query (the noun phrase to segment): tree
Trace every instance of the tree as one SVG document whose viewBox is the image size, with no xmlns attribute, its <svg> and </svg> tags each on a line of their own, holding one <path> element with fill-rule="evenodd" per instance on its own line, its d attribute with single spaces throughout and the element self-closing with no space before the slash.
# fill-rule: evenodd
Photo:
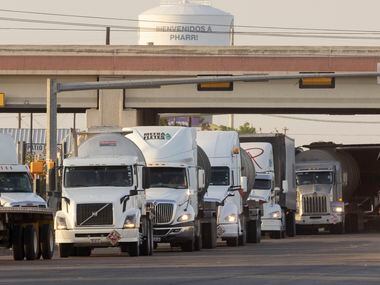
<svg viewBox="0 0 380 285">
<path fill-rule="evenodd" d="M 251 124 L 247 122 L 242 125 L 237 130 L 239 134 L 254 134 L 256 133 L 256 129 L 250 125 Z"/>
</svg>

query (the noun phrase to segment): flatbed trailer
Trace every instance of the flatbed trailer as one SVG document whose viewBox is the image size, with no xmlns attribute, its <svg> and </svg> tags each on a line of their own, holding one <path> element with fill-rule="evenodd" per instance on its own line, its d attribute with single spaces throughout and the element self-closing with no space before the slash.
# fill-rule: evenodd
<svg viewBox="0 0 380 285">
<path fill-rule="evenodd" d="M 29 207 L 0 207 L 0 246 L 8 248 L 12 248 L 14 260 L 22 260 L 25 258 L 28 260 L 33 260 L 38 259 L 42 256 L 43 259 L 50 259 L 53 257 L 54 249 L 54 235 L 53 228 L 54 214 L 52 210 L 47 208 Z"/>
</svg>

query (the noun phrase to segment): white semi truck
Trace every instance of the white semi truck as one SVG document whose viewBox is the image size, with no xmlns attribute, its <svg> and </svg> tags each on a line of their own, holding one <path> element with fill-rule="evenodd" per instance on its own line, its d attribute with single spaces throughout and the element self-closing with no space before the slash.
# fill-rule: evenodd
<svg viewBox="0 0 380 285">
<path fill-rule="evenodd" d="M 260 202 L 265 202 L 263 205 L 262 232 L 268 232 L 272 238 L 281 238 L 286 235 L 292 237 L 296 235 L 296 225 L 295 221 L 296 207 L 295 163 L 295 149 L 294 140 L 282 134 L 256 134 L 252 135 L 244 135 L 240 137 L 241 145 L 250 155 L 255 166 L 257 174 L 254 189 L 251 194 L 251 199 Z"/>
<path fill-rule="evenodd" d="M 256 201 L 263 204 L 263 213 L 261 229 L 263 232 L 268 233 L 273 237 L 278 237 L 283 229 L 283 225 L 281 217 L 281 206 L 277 203 L 276 194 L 279 188 L 275 188 L 274 178 L 273 149 L 270 143 L 251 142 L 253 143 L 243 143 L 242 146 L 249 154 L 254 164 L 256 171 L 256 178 L 254 186 L 249 199 Z"/>
<path fill-rule="evenodd" d="M 122 252 L 128 252 L 130 256 L 151 255 L 153 250 L 153 241 L 152 218 L 150 210 L 146 203 L 145 188 L 149 187 L 149 176 L 146 170 L 144 157 L 138 147 L 117 130 L 113 132 L 107 129 L 103 130 L 98 130 L 82 133 L 78 139 L 74 139 L 74 147 L 71 156 L 63 161 L 62 193 L 62 201 L 61 210 L 57 212 L 55 220 L 56 238 L 61 257 L 67 257 L 71 255 L 82 256 L 89 256 L 93 248 L 119 246 Z M 82 141 L 79 145 L 75 145 L 77 141 Z"/>
<path fill-rule="evenodd" d="M 132 129 L 133 133 L 127 135 L 141 150 L 150 169 L 151 186 L 147 191 L 147 200 L 154 204 L 154 236 L 155 246 L 159 243 L 169 243 L 174 247 L 179 246 L 184 251 L 200 250 L 202 247 L 211 248 L 216 246 L 217 233 L 216 220 L 216 203 L 207 203 L 203 199 L 208 186 L 210 164 L 206 155 L 197 144 L 196 135 L 196 130 L 192 128 L 176 127 L 137 127 Z"/>
<path fill-rule="evenodd" d="M 53 255 L 54 251 L 53 212 L 47 208 L 47 203 L 39 196 L 33 193 L 32 180 L 28 167 L 19 163 L 15 145 L 12 138 L 6 135 L 0 134 L 0 237 L 0 245 L 6 247 L 12 247 L 13 251 L 13 256 L 15 260 L 22 260 L 25 258 L 29 260 L 39 259 L 41 256 L 45 259 L 51 259 Z"/>
<path fill-rule="evenodd" d="M 247 200 L 252 189 L 255 177 L 255 170 L 252 162 L 245 151 L 240 148 L 239 137 L 238 133 L 234 131 L 198 131 L 197 136 L 198 144 L 204 149 L 211 163 L 211 179 L 209 188 L 205 198 L 206 201 L 215 201 L 219 204 L 217 217 L 218 229 L 218 236 L 227 242 L 228 246 L 244 245 L 246 241 L 257 243 L 260 241 L 261 233 L 261 220 L 259 203 L 248 205 Z M 241 157 L 245 155 L 247 159 Z"/>
</svg>

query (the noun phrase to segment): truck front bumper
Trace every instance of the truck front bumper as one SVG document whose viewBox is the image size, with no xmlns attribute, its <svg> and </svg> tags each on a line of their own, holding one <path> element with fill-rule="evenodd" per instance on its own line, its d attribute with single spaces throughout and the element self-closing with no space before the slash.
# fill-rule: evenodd
<svg viewBox="0 0 380 285">
<path fill-rule="evenodd" d="M 68 243 L 81 246 L 101 247 L 108 246 L 117 246 L 117 244 L 113 245 L 111 241 L 110 237 L 116 237 L 117 242 L 137 242 L 139 239 L 139 231 L 138 227 L 133 229 L 85 229 L 63 230 L 55 230 L 55 237 L 56 243 Z"/>
<path fill-rule="evenodd" d="M 333 213 L 332 214 L 322 215 L 296 215 L 296 224 L 299 225 L 326 225 L 342 223 L 343 221 L 343 214 Z"/>
<path fill-rule="evenodd" d="M 217 228 L 217 232 L 218 236 L 219 237 L 223 239 L 228 238 L 235 238 L 238 236 L 239 230 L 238 223 L 221 223 L 223 224 L 218 224 Z"/>
<path fill-rule="evenodd" d="M 281 219 L 273 219 L 267 218 L 269 219 L 263 218 L 262 220 L 261 231 L 265 232 L 280 231 L 282 230 L 282 223 Z"/>
<path fill-rule="evenodd" d="M 185 225 L 161 226 L 160 227 L 156 226 L 154 226 L 153 230 L 153 234 L 154 242 L 163 243 L 174 243 L 172 244 L 180 243 L 188 241 L 193 240 L 194 236 L 194 223 L 188 223 Z"/>
</svg>

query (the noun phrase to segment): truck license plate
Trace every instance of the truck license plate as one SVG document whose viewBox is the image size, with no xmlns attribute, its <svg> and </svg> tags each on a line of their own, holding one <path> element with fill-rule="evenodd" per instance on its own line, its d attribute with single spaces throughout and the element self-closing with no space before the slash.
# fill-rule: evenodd
<svg viewBox="0 0 380 285">
<path fill-rule="evenodd" d="M 90 239 L 91 243 L 94 244 L 100 244 L 101 243 L 101 239 Z"/>
<path fill-rule="evenodd" d="M 156 242 L 160 242 L 161 241 L 161 237 L 154 236 L 153 241 Z"/>
</svg>

